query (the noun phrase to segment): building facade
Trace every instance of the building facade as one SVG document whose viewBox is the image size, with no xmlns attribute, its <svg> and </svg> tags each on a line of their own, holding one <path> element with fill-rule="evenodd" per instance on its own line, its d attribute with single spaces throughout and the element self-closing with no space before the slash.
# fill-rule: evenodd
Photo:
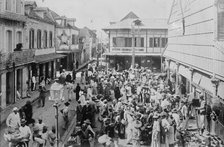
<svg viewBox="0 0 224 147">
<path fill-rule="evenodd" d="M 79 30 L 75 25 L 75 21 L 77 21 L 73 18 L 67 18 L 64 16 L 55 16 L 54 18 L 56 22 L 56 52 L 62 54 L 66 55 L 66 57 L 61 59 L 60 61 L 59 59 L 57 65 L 59 69 L 59 66 L 62 65 L 64 69 L 68 70 L 72 70 L 74 66 L 74 63 L 77 62 L 80 64 L 81 56 L 81 51 L 79 48 L 78 42 L 79 38 Z"/>
<path fill-rule="evenodd" d="M 1 96 L 0 94 L 1 109 L 5 109 L 8 106 L 15 103 L 18 99 L 17 100 L 18 92 L 21 96 L 25 98 L 28 87 L 27 83 L 28 79 L 28 64 L 34 61 L 34 50 L 30 50 L 24 46 L 23 48 L 22 45 L 26 42 L 26 38 L 24 37 L 25 31 L 26 18 L 24 14 L 24 0 L 1 0 L 0 3 L 0 61 L 0 86 Z M 15 50 L 16 46 L 18 50 Z"/>
<path fill-rule="evenodd" d="M 93 59 L 93 57 L 96 57 L 97 42 L 97 38 L 96 31 L 94 30 L 92 30 L 86 27 L 80 29 L 79 38 L 79 44 L 81 51 L 82 49 L 81 56 L 81 63 L 86 63 L 88 61 Z"/>
<path fill-rule="evenodd" d="M 198 98 L 200 94 L 203 94 L 208 105 L 214 107 L 215 104 L 220 108 L 217 121 L 208 122 L 210 120 L 205 120 L 209 127 L 211 124 L 211 132 L 220 135 L 224 138 L 224 71 L 224 42 L 223 44 L 224 36 L 224 0 L 211 0 L 207 1 L 201 0 L 192 0 L 186 1 L 174 0 L 172 6 L 168 23 L 169 27 L 168 36 L 169 41 L 168 46 L 164 52 L 164 56 L 166 59 L 165 63 L 168 75 L 172 81 L 176 83 L 176 93 L 185 94 L 189 93 L 193 94 L 195 98 Z"/>
<path fill-rule="evenodd" d="M 132 56 L 134 51 L 135 60 L 135 64 L 137 64 L 140 66 L 152 68 L 160 70 L 161 62 L 161 55 L 167 43 L 167 28 L 166 21 L 168 20 L 162 19 L 142 19 L 132 12 L 131 12 L 120 21 L 116 22 L 111 22 L 109 27 L 102 29 L 108 34 L 109 40 L 109 50 L 105 54 L 110 67 L 113 67 L 123 69 L 127 69 L 131 67 L 132 61 Z M 137 19 L 140 23 L 136 26 L 135 22 Z"/>
<path fill-rule="evenodd" d="M 37 7 L 36 3 L 32 2 L 26 1 L 25 6 L 25 15 L 27 16 L 26 31 L 25 37 L 26 41 L 25 47 L 30 49 L 35 50 L 35 62 L 30 65 L 29 76 L 30 77 L 34 76 L 37 78 L 37 82 L 41 82 L 40 81 L 42 78 L 46 80 L 48 78 L 52 79 L 55 78 L 56 74 L 56 60 L 65 56 L 58 54 L 56 54 L 55 47 L 55 26 L 56 24 L 54 20 L 50 10 L 48 8 L 44 7 Z"/>
</svg>

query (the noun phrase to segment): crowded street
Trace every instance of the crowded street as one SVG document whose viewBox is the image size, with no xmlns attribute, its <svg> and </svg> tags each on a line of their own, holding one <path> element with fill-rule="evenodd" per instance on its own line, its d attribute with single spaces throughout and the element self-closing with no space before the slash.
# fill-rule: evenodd
<svg viewBox="0 0 224 147">
<path fill-rule="evenodd" d="M 64 0 L 0 0 L 0 147 L 224 147 L 224 0 Z"/>
</svg>

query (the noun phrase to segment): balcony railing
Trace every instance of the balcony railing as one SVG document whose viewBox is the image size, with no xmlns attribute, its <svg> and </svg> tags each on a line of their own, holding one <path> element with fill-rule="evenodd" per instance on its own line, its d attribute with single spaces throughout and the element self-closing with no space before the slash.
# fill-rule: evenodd
<svg viewBox="0 0 224 147">
<path fill-rule="evenodd" d="M 16 67 L 17 66 L 22 65 L 30 63 L 34 61 L 35 54 L 35 50 L 23 50 L 21 51 L 16 51 L 9 53 L 1 53 L 0 56 L 0 69 L 5 69 L 9 68 L 13 66 L 14 63 Z"/>
<path fill-rule="evenodd" d="M 135 47 L 135 53 L 156 53 L 161 54 L 164 49 L 165 48 L 147 48 L 147 49 L 144 47 L 145 48 L 141 47 Z M 111 47 L 111 52 L 124 53 L 132 53 L 132 47 Z"/>
</svg>

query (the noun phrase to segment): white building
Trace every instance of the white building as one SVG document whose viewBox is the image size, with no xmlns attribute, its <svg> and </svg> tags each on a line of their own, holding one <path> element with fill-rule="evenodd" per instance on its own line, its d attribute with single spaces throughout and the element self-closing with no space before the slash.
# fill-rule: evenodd
<svg viewBox="0 0 224 147">
<path fill-rule="evenodd" d="M 28 79 L 28 64 L 34 61 L 34 50 L 30 50 L 23 44 L 28 40 L 25 36 L 26 30 L 25 32 L 26 18 L 24 12 L 24 0 L 0 0 L 0 58 L 0 89 L 1 93 L 0 100 L 0 105 L 1 109 L 5 109 L 8 106 L 15 103 L 18 99 L 16 99 L 16 90 L 20 93 L 22 97 L 26 97 L 26 92 L 28 87 L 27 83 Z M 20 44 L 24 46 L 21 51 L 14 51 L 15 47 Z"/>
<path fill-rule="evenodd" d="M 219 103 L 220 111 L 217 122 L 212 122 L 213 127 L 212 131 L 224 138 L 224 118 L 224 41 L 224 0 L 193 0 L 187 1 L 173 0 L 173 2 L 168 23 L 169 27 L 168 36 L 169 42 L 164 54 L 168 71 L 168 76 L 172 77 L 173 82 L 176 82 L 176 92 L 179 92 L 183 94 L 188 93 L 193 93 L 196 98 L 202 93 L 205 96 L 208 106 L 212 106 L 214 104 L 214 100 Z M 181 89 L 178 90 L 179 84 Z"/>
<path fill-rule="evenodd" d="M 117 68 L 118 64 L 123 69 L 130 68 L 132 61 L 132 52 L 134 46 L 135 61 L 138 65 L 146 67 L 155 68 L 159 70 L 161 66 L 161 55 L 167 43 L 167 19 L 144 19 L 140 18 L 132 12 L 128 13 L 124 18 L 117 22 L 111 22 L 109 26 L 102 29 L 108 34 L 109 40 L 109 51 L 105 53 L 106 57 L 109 62 L 110 66 Z M 140 24 L 136 26 L 135 22 L 136 20 L 140 22 Z"/>
</svg>

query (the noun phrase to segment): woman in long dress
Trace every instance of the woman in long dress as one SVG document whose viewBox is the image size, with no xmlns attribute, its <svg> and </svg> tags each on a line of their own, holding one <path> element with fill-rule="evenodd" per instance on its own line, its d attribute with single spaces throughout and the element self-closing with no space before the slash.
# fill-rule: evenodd
<svg viewBox="0 0 224 147">
<path fill-rule="evenodd" d="M 158 121 L 159 116 L 160 115 L 156 114 L 153 116 L 154 120 L 153 125 L 152 136 L 152 140 L 151 147 L 160 147 L 160 126 L 159 119 Z"/>
</svg>

